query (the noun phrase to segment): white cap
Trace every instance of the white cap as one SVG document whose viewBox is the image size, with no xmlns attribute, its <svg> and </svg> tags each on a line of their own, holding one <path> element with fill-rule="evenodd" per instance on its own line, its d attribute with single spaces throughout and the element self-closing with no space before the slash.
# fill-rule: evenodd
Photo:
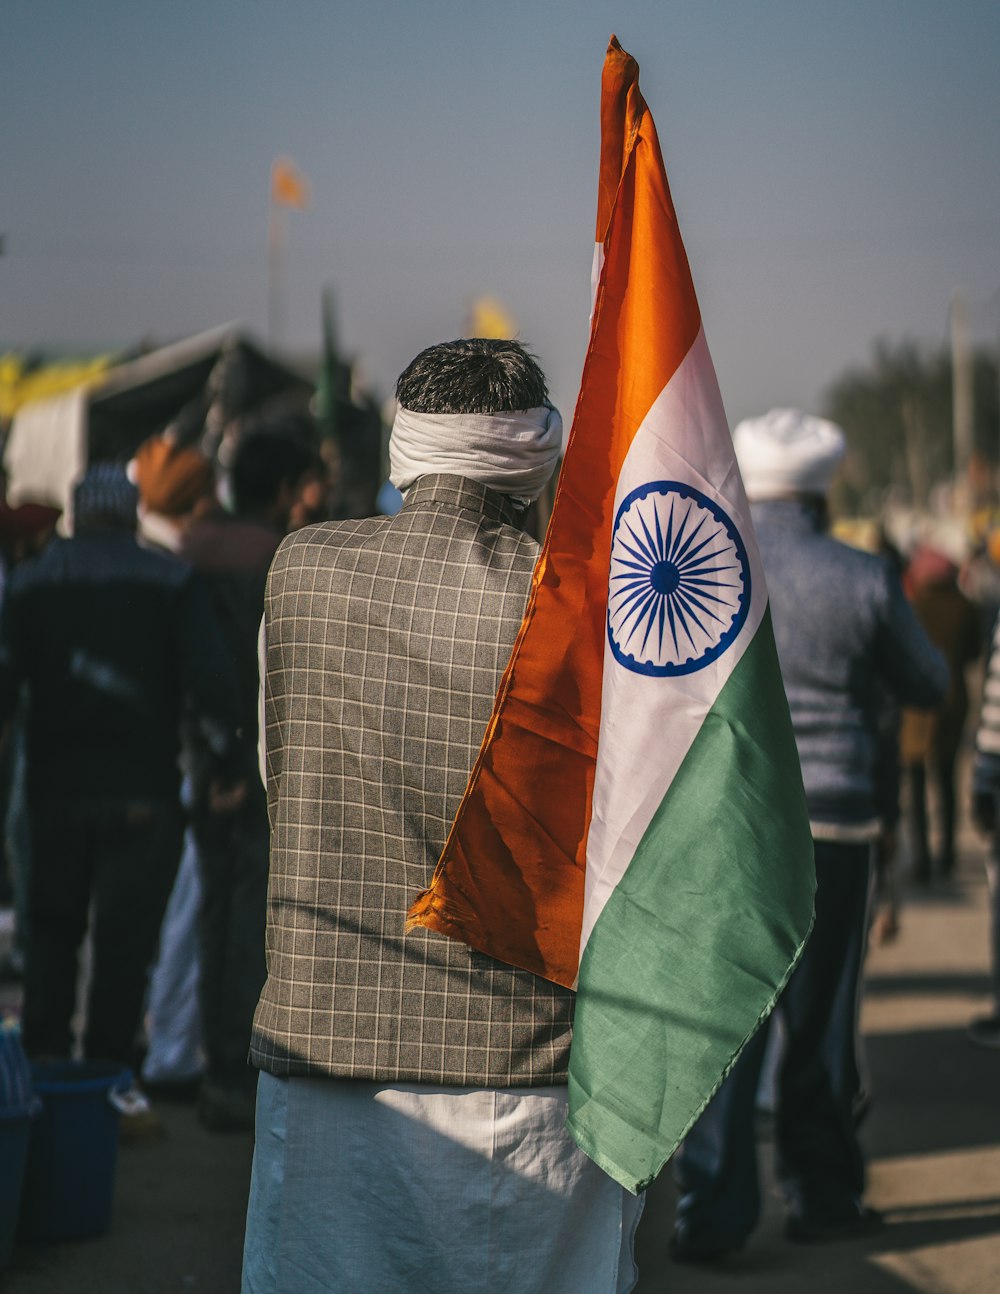
<svg viewBox="0 0 1000 1294">
<path fill-rule="evenodd" d="M 734 447 L 748 497 L 754 501 L 799 494 L 825 496 L 845 449 L 845 435 L 836 424 L 792 409 L 775 409 L 762 416 L 744 420 L 733 431 Z"/>
</svg>

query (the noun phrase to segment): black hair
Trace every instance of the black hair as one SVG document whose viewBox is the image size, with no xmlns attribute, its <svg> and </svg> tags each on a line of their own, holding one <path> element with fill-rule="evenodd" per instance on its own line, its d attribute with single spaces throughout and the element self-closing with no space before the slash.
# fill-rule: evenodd
<svg viewBox="0 0 1000 1294">
<path fill-rule="evenodd" d="M 266 507 L 275 501 L 283 484 L 295 485 L 318 461 L 316 453 L 299 438 L 262 430 L 243 435 L 236 449 L 231 470 L 231 481 L 235 507 L 238 512 L 254 511 Z"/>
<path fill-rule="evenodd" d="M 396 387 L 397 400 L 404 408 L 421 413 L 470 413 L 487 414 L 540 407 L 547 401 L 546 379 L 537 361 L 519 342 L 503 339 L 465 338 L 432 346 L 421 352 L 401 374 Z"/>
</svg>

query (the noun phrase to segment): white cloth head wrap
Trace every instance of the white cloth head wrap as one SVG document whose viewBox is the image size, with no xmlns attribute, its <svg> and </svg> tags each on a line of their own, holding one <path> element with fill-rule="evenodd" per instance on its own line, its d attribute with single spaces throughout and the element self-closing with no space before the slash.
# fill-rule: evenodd
<svg viewBox="0 0 1000 1294">
<path fill-rule="evenodd" d="M 734 447 L 748 497 L 753 501 L 798 494 L 825 496 L 845 449 L 845 435 L 836 424 L 792 409 L 775 409 L 760 417 L 744 420 L 733 431 Z"/>
<path fill-rule="evenodd" d="M 488 414 L 426 414 L 398 407 L 389 442 L 390 480 L 403 493 L 420 477 L 429 474 L 451 474 L 471 479 L 526 504 L 537 498 L 552 475 L 562 448 L 562 419 L 552 404 L 526 410 Z"/>
</svg>

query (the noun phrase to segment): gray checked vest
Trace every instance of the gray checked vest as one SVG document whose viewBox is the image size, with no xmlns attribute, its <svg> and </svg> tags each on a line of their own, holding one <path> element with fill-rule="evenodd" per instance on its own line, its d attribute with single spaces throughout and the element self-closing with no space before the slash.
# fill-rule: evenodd
<svg viewBox="0 0 1000 1294">
<path fill-rule="evenodd" d="M 398 516 L 312 526 L 285 539 L 271 568 L 266 605 L 266 734 L 268 802 L 272 833 L 267 936 L 268 976 L 255 1017 L 251 1060 L 267 1072 L 492 1087 L 565 1083 L 574 999 L 572 992 L 425 930 L 403 934 L 408 905 L 429 882 L 468 781 L 524 611 L 538 545 L 514 526 L 514 510 L 504 497 L 461 477 L 428 475 L 413 485 Z"/>
</svg>

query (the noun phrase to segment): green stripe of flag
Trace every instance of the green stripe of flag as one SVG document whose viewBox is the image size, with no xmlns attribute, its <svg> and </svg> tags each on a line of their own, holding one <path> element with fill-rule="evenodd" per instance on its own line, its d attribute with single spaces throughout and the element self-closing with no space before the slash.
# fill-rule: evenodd
<svg viewBox="0 0 1000 1294">
<path fill-rule="evenodd" d="M 720 692 L 620 882 L 595 925 L 581 963 L 569 1081 L 570 1128 L 579 1145 L 610 1175 L 634 1192 L 652 1181 L 707 1103 L 749 1037 L 768 1014 L 801 952 L 811 924 L 814 887 L 813 849 L 796 749 L 768 611 L 748 648 Z"/>
</svg>

